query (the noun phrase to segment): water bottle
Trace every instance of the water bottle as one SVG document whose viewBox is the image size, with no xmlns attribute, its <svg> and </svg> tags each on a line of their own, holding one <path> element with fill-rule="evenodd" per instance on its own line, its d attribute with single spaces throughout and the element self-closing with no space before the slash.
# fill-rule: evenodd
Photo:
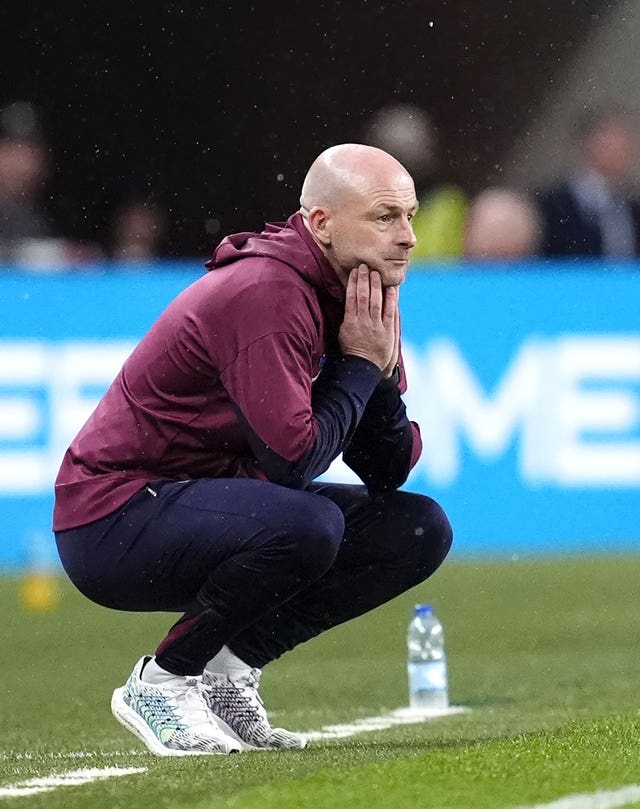
<svg viewBox="0 0 640 809">
<path fill-rule="evenodd" d="M 419 711 L 439 710 L 448 707 L 448 686 L 443 631 L 442 625 L 436 616 L 432 605 L 424 604 L 417 604 L 407 632 L 408 660 L 409 701 L 410 708 Z"/>
</svg>

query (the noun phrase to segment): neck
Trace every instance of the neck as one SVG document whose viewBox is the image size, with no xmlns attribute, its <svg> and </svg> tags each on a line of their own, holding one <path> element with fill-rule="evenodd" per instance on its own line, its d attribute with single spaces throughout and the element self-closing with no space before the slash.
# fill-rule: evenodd
<svg viewBox="0 0 640 809">
<path fill-rule="evenodd" d="M 320 249 L 333 269 L 341 284 L 346 288 L 348 279 L 348 273 L 344 270 L 342 268 L 335 259 L 330 249 L 329 249 L 316 237 L 311 228 L 304 208 L 301 208 L 300 211 L 304 225 L 316 244 Z"/>
</svg>

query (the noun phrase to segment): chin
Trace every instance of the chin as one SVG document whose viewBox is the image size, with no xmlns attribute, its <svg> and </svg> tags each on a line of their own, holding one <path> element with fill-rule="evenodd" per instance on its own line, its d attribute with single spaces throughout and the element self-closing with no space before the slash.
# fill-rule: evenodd
<svg viewBox="0 0 640 809">
<path fill-rule="evenodd" d="M 407 273 L 406 268 L 393 271 L 388 270 L 381 274 L 382 283 L 383 287 L 398 286 L 404 282 Z"/>
</svg>

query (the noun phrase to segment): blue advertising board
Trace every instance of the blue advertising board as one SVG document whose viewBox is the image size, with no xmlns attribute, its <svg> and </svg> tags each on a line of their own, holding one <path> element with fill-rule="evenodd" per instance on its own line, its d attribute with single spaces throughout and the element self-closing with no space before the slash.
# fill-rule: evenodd
<svg viewBox="0 0 640 809">
<path fill-rule="evenodd" d="M 444 506 L 454 527 L 456 553 L 465 555 L 603 552 L 640 549 L 637 514 L 640 497 L 640 327 L 637 302 L 640 271 L 633 266 L 547 264 L 515 266 L 508 271 L 472 266 L 411 271 L 401 293 L 403 347 L 410 386 L 405 398 L 410 416 L 420 424 L 425 450 L 405 487 L 434 496 Z M 132 348 L 168 302 L 203 272 L 198 262 L 144 267 L 127 272 L 105 267 L 82 273 L 37 275 L 0 270 L 0 568 L 18 568 L 36 553 L 52 553 L 50 526 L 53 483 L 63 452 Z M 326 475 L 334 480 L 351 480 L 349 472 L 338 460 Z"/>
</svg>

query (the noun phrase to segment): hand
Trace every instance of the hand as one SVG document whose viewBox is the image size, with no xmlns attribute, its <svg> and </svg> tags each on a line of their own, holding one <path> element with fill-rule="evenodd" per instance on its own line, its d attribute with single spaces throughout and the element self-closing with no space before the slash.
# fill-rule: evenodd
<svg viewBox="0 0 640 809">
<path fill-rule="evenodd" d="M 372 362 L 383 372 L 388 368 L 395 356 L 395 360 L 391 368 L 390 375 L 397 361 L 399 324 L 397 312 L 398 292 L 397 287 L 388 287 L 383 295 L 380 273 L 370 270 L 364 263 L 350 272 L 347 284 L 344 319 L 339 332 L 339 341 L 343 354 L 359 356 Z"/>
<path fill-rule="evenodd" d="M 391 358 L 388 364 L 383 370 L 383 378 L 389 379 L 393 374 L 398 363 L 399 356 L 400 334 L 400 318 L 398 305 L 399 303 L 399 292 L 397 287 L 389 287 L 385 292 L 385 299 L 389 289 L 393 289 L 397 291 L 394 315 L 394 350 Z"/>
</svg>

